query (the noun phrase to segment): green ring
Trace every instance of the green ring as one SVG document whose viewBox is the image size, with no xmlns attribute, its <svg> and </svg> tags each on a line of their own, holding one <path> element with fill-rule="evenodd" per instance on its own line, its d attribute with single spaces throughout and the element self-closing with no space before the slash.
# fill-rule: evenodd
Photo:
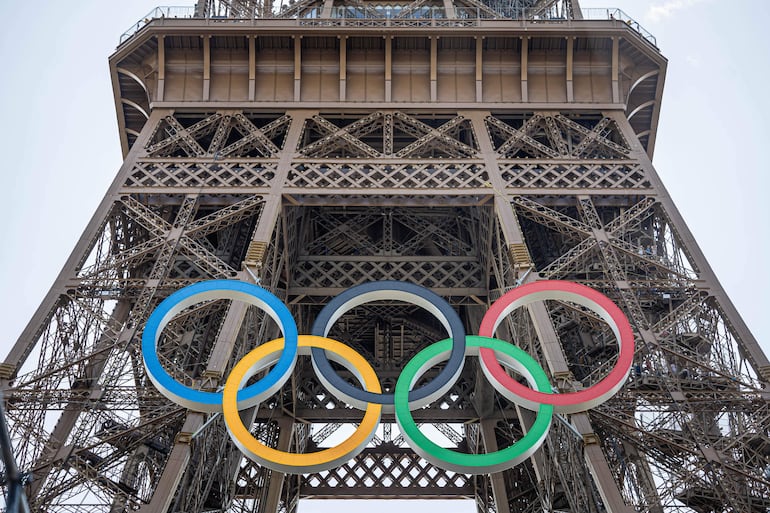
<svg viewBox="0 0 770 513">
<path fill-rule="evenodd" d="M 461 473 L 478 474 L 497 472 L 511 468 L 530 457 L 543 443 L 550 427 L 553 416 L 553 406 L 544 404 L 539 407 L 535 421 L 525 436 L 507 448 L 484 454 L 468 454 L 441 447 L 426 437 L 418 428 L 409 409 L 408 394 L 410 390 L 423 373 L 436 364 L 447 359 L 452 346 L 452 339 L 445 339 L 423 349 L 408 362 L 398 379 L 395 389 L 395 412 L 396 420 L 402 433 L 416 453 L 431 463 L 441 468 Z M 511 359 L 506 363 L 526 377 L 528 382 L 540 392 L 551 393 L 552 387 L 544 370 L 532 357 L 521 349 L 502 340 L 479 336 L 466 336 L 466 355 L 478 355 L 479 348 L 488 348 Z M 492 383 L 495 388 L 503 385 Z"/>
</svg>

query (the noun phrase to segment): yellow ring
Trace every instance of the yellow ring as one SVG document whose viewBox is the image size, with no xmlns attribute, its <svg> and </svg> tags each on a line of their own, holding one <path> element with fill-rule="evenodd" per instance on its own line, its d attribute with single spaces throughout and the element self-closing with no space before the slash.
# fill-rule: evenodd
<svg viewBox="0 0 770 513">
<path fill-rule="evenodd" d="M 263 370 L 276 361 L 284 346 L 283 337 L 258 346 L 241 359 L 229 375 L 223 391 L 223 413 L 227 428 L 234 442 L 245 455 L 260 465 L 283 473 L 296 474 L 315 472 L 332 469 L 351 459 L 361 452 L 372 439 L 379 424 L 383 405 L 369 403 L 359 426 L 351 436 L 337 446 L 311 453 L 290 453 L 274 449 L 265 445 L 254 438 L 241 420 L 237 406 L 237 392 L 256 373 Z M 381 389 L 379 381 L 374 370 L 364 357 L 350 347 L 338 341 L 324 337 L 309 335 L 298 335 L 299 354 L 310 356 L 312 347 L 320 348 L 329 352 L 332 359 L 344 366 L 354 374 L 367 391 L 380 393 Z"/>
</svg>

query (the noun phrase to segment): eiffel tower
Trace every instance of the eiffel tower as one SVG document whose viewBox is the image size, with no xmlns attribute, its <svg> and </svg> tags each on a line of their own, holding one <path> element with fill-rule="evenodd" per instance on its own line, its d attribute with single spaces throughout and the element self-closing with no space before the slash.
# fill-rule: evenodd
<svg viewBox="0 0 770 513">
<path fill-rule="evenodd" d="M 301 0 L 285 5 L 246 1 L 202 0 L 191 8 L 157 8 L 124 35 L 110 60 L 124 164 L 46 298 L 0 366 L 0 386 L 12 453 L 0 481 L 7 493 L 23 494 L 33 512 L 296 512 L 302 498 L 474 499 L 478 512 L 767 512 L 770 508 L 770 364 L 717 280 L 652 166 L 666 61 L 651 34 L 621 10 L 581 10 L 577 0 L 417 0 L 413 1 Z M 374 280 L 399 280 L 428 287 L 451 303 L 473 334 L 490 304 L 515 286 L 552 278 L 590 285 L 614 300 L 630 319 L 637 341 L 631 377 L 614 398 L 591 411 L 556 417 L 544 446 L 523 464 L 492 475 L 464 475 L 433 466 L 412 451 L 389 413 L 366 450 L 335 470 L 287 476 L 246 460 L 230 440 L 221 416 L 186 410 L 164 398 L 147 379 L 138 347 L 147 317 L 164 298 L 186 285 L 222 277 L 260 284 L 288 304 L 302 333 L 308 333 L 322 306 L 351 286 Z M 549 301 L 512 312 L 496 332 L 535 356 L 561 393 L 584 389 L 600 380 L 616 360 L 618 344 L 602 320 L 569 302 Z M 221 388 L 233 365 L 256 345 L 277 337 L 278 329 L 260 310 L 237 302 L 211 301 L 186 310 L 167 326 L 160 351 L 165 365 L 178 379 L 212 391 Z M 272 447 L 299 453 L 327 447 L 361 418 L 323 388 L 308 361 L 301 359 L 291 380 L 273 397 L 248 413 L 255 436 Z M 458 451 L 477 453 L 508 446 L 528 431 L 533 415 L 498 396 L 470 358 L 456 385 L 440 402 L 413 414 Z M 447 337 L 442 325 L 421 309 L 395 302 L 378 302 L 355 308 L 338 319 L 329 335 L 352 346 L 373 364 L 385 388 L 392 388 L 404 364 L 426 345 Z"/>
</svg>

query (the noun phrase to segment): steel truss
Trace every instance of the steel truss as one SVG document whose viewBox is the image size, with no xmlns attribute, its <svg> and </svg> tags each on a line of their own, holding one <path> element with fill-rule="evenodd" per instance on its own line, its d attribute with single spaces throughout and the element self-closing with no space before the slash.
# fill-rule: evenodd
<svg viewBox="0 0 770 513">
<path fill-rule="evenodd" d="M 195 17 L 245 19 L 298 16 L 306 17 L 329 6 L 322 0 L 303 0 L 298 2 L 239 0 L 203 0 L 196 3 Z M 573 18 L 578 10 L 572 0 L 460 0 L 458 7 L 472 10 L 492 18 L 527 19 L 551 19 L 564 20 Z M 381 18 L 405 18 L 433 16 L 451 17 L 445 10 L 446 6 L 443 2 L 432 0 L 406 0 L 399 2 L 366 2 L 357 0 L 348 2 L 343 9 L 346 13 L 374 19 Z"/>
<path fill-rule="evenodd" d="M 401 107 L 394 103 L 336 108 L 221 107 L 206 102 L 180 108 L 158 105 L 132 137 L 124 165 L 55 284 L 0 369 L 10 434 L 19 469 L 33 478 L 25 487 L 33 512 L 295 512 L 302 497 L 474 498 L 479 512 L 763 512 L 770 507 L 770 408 L 767 387 L 770 365 L 715 278 L 650 164 L 651 133 L 639 131 L 639 110 L 529 107 Z M 282 476 L 243 459 L 231 442 L 220 417 L 183 410 L 162 397 L 147 380 L 138 347 L 144 323 L 159 301 L 184 285 L 212 278 L 233 278 L 259 283 L 286 301 L 304 334 L 329 298 L 357 283 L 388 278 L 427 286 L 448 299 L 461 315 L 469 333 L 476 333 L 487 306 L 513 286 L 539 279 L 567 279 L 595 287 L 618 303 L 633 323 L 638 348 L 630 379 L 616 397 L 591 412 L 557 417 L 543 448 L 523 464 L 499 474 L 473 477 L 442 470 L 415 456 L 387 414 L 373 442 L 357 458 L 335 470 L 299 476 Z M 251 348 L 278 335 L 277 326 L 253 307 L 216 300 L 185 309 L 165 330 L 158 349 L 164 365 L 179 381 L 206 389 L 219 389 L 232 366 Z M 551 301 L 511 313 L 497 333 L 536 356 L 560 391 L 576 390 L 598 381 L 614 363 L 618 345 L 602 320 L 574 304 Z M 361 413 L 340 403 L 319 384 L 309 362 L 301 360 L 292 378 L 276 396 L 243 415 L 260 441 L 283 450 L 308 451 L 324 447 L 359 421 Z M 416 421 L 462 452 L 492 451 L 512 443 L 528 429 L 533 415 L 498 396 L 470 361 L 458 382 L 437 405 L 415 412 Z M 386 390 L 393 387 L 401 368 L 415 352 L 446 335 L 442 326 L 423 310 L 391 302 L 380 302 L 353 309 L 337 320 L 330 335 L 352 345 L 374 365 Z M 656 75 L 646 70 L 630 88 L 647 87 Z"/>
</svg>

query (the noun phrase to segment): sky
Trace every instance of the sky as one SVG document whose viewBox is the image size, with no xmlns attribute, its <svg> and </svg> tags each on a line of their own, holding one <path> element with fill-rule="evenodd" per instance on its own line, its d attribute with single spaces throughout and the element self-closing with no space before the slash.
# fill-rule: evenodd
<svg viewBox="0 0 770 513">
<path fill-rule="evenodd" d="M 158 4 L 158 0 L 134 0 L 114 4 L 96 0 L 3 3 L 5 25 L 0 34 L 0 116 L 0 154 L 4 156 L 0 169 L 5 193 L 0 224 L 0 291 L 3 296 L 0 312 L 0 358 L 7 353 L 55 279 L 122 162 L 107 59 L 116 46 L 121 34 Z M 653 163 L 721 283 L 766 353 L 770 353 L 770 327 L 764 322 L 770 301 L 765 293 L 770 287 L 770 273 L 765 265 L 770 246 L 770 204 L 765 196 L 770 192 L 770 169 L 763 157 L 770 131 L 770 102 L 767 98 L 770 52 L 766 39 L 770 3 L 762 0 L 737 0 L 729 3 L 712 0 L 581 0 L 581 7 L 620 7 L 657 37 L 658 46 L 669 61 L 655 153 Z M 441 508 L 446 513 L 474 510 L 472 502 L 452 502 Z M 340 512 L 360 510 L 360 505 L 349 504 L 350 509 L 335 509 Z M 407 509 L 415 511 L 422 508 L 413 502 Z M 300 513 L 314 513 L 309 504 Z"/>
</svg>

